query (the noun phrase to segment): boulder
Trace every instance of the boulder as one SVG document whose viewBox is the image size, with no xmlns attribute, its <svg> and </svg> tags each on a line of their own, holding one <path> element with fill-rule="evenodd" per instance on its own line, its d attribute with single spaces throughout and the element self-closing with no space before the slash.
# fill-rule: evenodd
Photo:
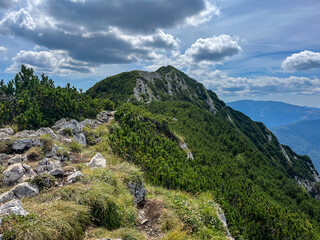
<svg viewBox="0 0 320 240">
<path fill-rule="evenodd" d="M 128 182 L 127 186 L 130 190 L 131 193 L 134 197 L 134 201 L 136 205 L 138 205 L 142 203 L 145 199 L 146 192 L 144 184 L 144 182 L 142 181 L 136 182 L 138 181 L 129 181 L 129 184 Z"/>
<path fill-rule="evenodd" d="M 0 224 L 1 226 L 3 216 L 14 214 L 17 215 L 24 216 L 28 215 L 28 213 L 27 211 L 23 209 L 22 204 L 20 200 L 14 199 L 16 200 L 12 200 L 7 203 L 0 206 Z"/>
<path fill-rule="evenodd" d="M 1 128 L 0 131 L 1 134 L 8 135 L 9 136 L 14 134 L 14 131 L 10 128 Z"/>
<path fill-rule="evenodd" d="M 13 156 L 3 153 L 1 153 L 0 156 L 0 163 L 2 163 L 2 162 L 7 160 L 11 158 Z"/>
<path fill-rule="evenodd" d="M 56 168 L 50 171 L 49 172 L 50 175 L 56 177 L 63 177 L 64 171 L 60 168 Z"/>
<path fill-rule="evenodd" d="M 48 158 L 44 158 L 44 159 L 40 161 L 35 169 L 35 171 L 39 174 L 46 172 L 48 172 L 57 168 L 61 168 L 61 164 L 60 161 L 53 159 Z"/>
<path fill-rule="evenodd" d="M 53 139 L 57 140 L 58 138 L 58 136 L 54 133 L 52 129 L 48 128 L 41 128 L 35 132 L 40 136 L 40 135 L 49 134 Z"/>
<path fill-rule="evenodd" d="M 45 155 L 47 158 L 53 157 L 57 156 L 59 151 L 62 150 L 62 147 L 60 147 L 55 144 L 54 145 L 51 151 Z"/>
<path fill-rule="evenodd" d="M 31 197 L 35 196 L 39 194 L 39 189 L 35 186 L 34 186 L 27 182 L 25 182 L 20 184 L 19 184 L 12 189 L 11 192 L 13 192 L 16 197 L 20 199 L 26 197 Z"/>
<path fill-rule="evenodd" d="M 83 178 L 83 175 L 81 171 L 78 171 L 73 173 L 67 177 L 67 181 L 70 183 L 74 183 L 78 181 L 82 176 Z"/>
<path fill-rule="evenodd" d="M 25 131 L 17 132 L 18 133 L 14 134 L 14 138 L 35 138 L 39 136 L 40 135 L 35 132 L 37 131 L 31 130 L 23 130 Z"/>
<path fill-rule="evenodd" d="M 19 163 L 17 163 L 8 167 L 3 173 L 4 178 L 3 180 L 3 184 L 7 186 L 13 185 L 17 183 L 20 180 L 25 180 L 25 179 L 34 175 L 36 175 L 35 174 L 28 165 Z M 22 177 L 26 176 L 25 177 L 25 178 Z"/>
<path fill-rule="evenodd" d="M 12 145 L 12 149 L 17 152 L 20 152 L 29 149 L 30 147 L 37 146 L 41 146 L 43 145 L 40 139 L 35 138 L 37 139 L 21 139 L 13 142 Z"/>
<path fill-rule="evenodd" d="M 79 133 L 75 135 L 74 136 L 74 140 L 79 143 L 83 145 L 86 145 L 87 144 L 85 134 L 83 133 Z"/>
<path fill-rule="evenodd" d="M 67 122 L 64 118 L 56 122 L 54 126 L 52 126 L 53 131 L 54 130 L 58 130 L 62 128 Z"/>
<path fill-rule="evenodd" d="M 69 121 L 64 123 L 63 125 L 62 123 L 58 126 L 60 126 L 60 130 L 59 128 L 58 133 L 61 135 L 63 135 L 63 130 L 68 128 L 71 129 L 74 135 L 78 135 L 77 134 L 82 132 L 82 129 L 78 121 L 77 121 L 73 119 Z"/>
<path fill-rule="evenodd" d="M 89 165 L 90 168 L 102 168 L 106 167 L 106 159 L 99 153 L 97 153 L 91 160 L 88 165 Z"/>
<path fill-rule="evenodd" d="M 26 162 L 28 160 L 27 157 L 28 156 L 15 155 L 15 156 L 9 159 L 7 163 L 8 165 L 12 165 L 17 163 Z"/>
<path fill-rule="evenodd" d="M 102 111 L 102 112 L 98 114 L 96 118 L 97 118 L 97 120 L 103 123 L 107 122 L 109 121 L 110 113 L 109 111 Z"/>
<path fill-rule="evenodd" d="M 11 190 L 9 191 L 8 191 L 4 193 L 3 192 L 0 196 L 0 204 L 4 203 L 5 202 L 9 201 L 13 199 L 17 199 L 17 197 Z"/>
<path fill-rule="evenodd" d="M 101 122 L 95 119 L 85 119 L 85 120 L 79 123 L 81 128 L 83 129 L 85 127 L 89 126 L 90 128 L 94 128 L 98 127 L 101 123 Z"/>
</svg>

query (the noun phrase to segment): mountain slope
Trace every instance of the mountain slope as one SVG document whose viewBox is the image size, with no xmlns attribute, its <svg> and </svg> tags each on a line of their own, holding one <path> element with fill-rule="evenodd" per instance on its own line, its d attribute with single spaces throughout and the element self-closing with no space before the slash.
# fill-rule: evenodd
<svg viewBox="0 0 320 240">
<path fill-rule="evenodd" d="M 171 66 L 161 68 L 153 73 L 137 71 L 121 74 L 106 79 L 98 83 L 86 92 L 92 97 L 107 97 L 116 102 L 119 107 L 115 117 L 120 127 L 114 129 L 110 139 L 113 151 L 129 161 L 135 162 L 141 166 L 150 182 L 172 188 L 184 189 L 193 192 L 211 191 L 225 211 L 233 237 L 248 239 L 317 239 L 319 235 L 320 211 L 320 202 L 316 200 L 318 188 L 317 182 L 319 177 L 310 159 L 295 153 L 287 146 L 280 145 L 277 139 L 262 123 L 253 122 L 249 117 L 227 106 L 211 91 L 206 90 L 202 85 Z M 131 102 L 138 106 L 132 105 L 124 102 Z"/>
<path fill-rule="evenodd" d="M 270 101 L 263 101 L 243 100 L 227 103 L 227 105 L 237 110 L 242 112 L 247 115 L 255 121 L 259 121 L 264 123 L 268 127 L 276 127 L 289 124 L 295 122 L 303 120 L 307 120 L 320 119 L 320 109 L 314 108 L 303 107 L 289 104 L 280 102 Z"/>
<path fill-rule="evenodd" d="M 276 135 L 280 142 L 287 145 L 291 146 L 293 150 L 301 154 L 309 155 L 312 160 L 315 166 L 318 171 L 320 170 L 320 136 L 319 132 L 320 126 L 320 120 L 311 120 L 309 121 L 302 121 L 283 126 L 274 128 L 271 128 L 272 132 Z"/>
</svg>

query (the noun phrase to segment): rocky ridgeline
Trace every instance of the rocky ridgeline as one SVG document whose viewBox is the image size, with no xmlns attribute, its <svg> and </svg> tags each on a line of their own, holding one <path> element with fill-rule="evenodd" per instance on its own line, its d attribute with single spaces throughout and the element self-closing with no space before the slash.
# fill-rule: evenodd
<svg viewBox="0 0 320 240">
<path fill-rule="evenodd" d="M 38 162 L 34 168 L 30 167 L 31 161 L 26 153 L 31 147 L 44 147 L 45 141 L 41 136 L 45 136 L 62 143 L 70 143 L 74 141 L 86 146 L 87 140 L 83 131 L 84 127 L 89 127 L 93 129 L 102 124 L 109 122 L 114 116 L 114 112 L 104 111 L 97 115 L 97 119 L 89 119 L 79 122 L 73 119 L 68 121 L 65 119 L 58 120 L 52 128 L 42 128 L 36 131 L 32 130 L 26 130 L 16 133 L 10 128 L 4 128 L 0 129 L 0 139 L 3 152 L 0 152 L 0 164 L 5 169 L 2 174 L 2 185 L 13 187 L 0 195 L 0 225 L 3 216 L 13 214 L 25 216 L 29 213 L 23 209 L 20 199 L 28 197 L 33 197 L 39 194 L 42 187 L 47 188 L 54 186 L 59 187 L 77 182 L 83 175 L 81 171 L 78 171 L 74 168 L 70 170 L 63 170 L 62 165 L 67 160 L 73 162 L 74 158 L 65 156 L 62 152 L 62 148 L 54 144 L 52 148 L 47 151 L 44 158 Z M 134 197 L 137 205 L 143 201 L 146 193 L 143 182 L 130 182 L 127 185 Z M 99 153 L 96 154 L 87 165 L 91 168 L 106 168 L 106 159 Z M 40 179 L 43 186 L 39 186 L 36 184 Z"/>
</svg>

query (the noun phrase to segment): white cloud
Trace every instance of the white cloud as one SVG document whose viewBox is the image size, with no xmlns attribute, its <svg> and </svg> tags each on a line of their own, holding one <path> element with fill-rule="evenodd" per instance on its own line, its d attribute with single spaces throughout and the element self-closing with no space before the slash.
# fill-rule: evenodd
<svg viewBox="0 0 320 240">
<path fill-rule="evenodd" d="M 205 1 L 205 9 L 199 13 L 193 16 L 187 18 L 185 22 L 186 22 L 186 25 L 197 26 L 211 20 L 213 16 L 219 16 L 220 14 L 220 8 L 208 1 L 209 0 Z"/>
<path fill-rule="evenodd" d="M 34 68 L 35 72 L 41 73 L 61 75 L 66 75 L 72 73 L 79 72 L 83 73 L 94 72 L 94 66 L 84 62 L 75 60 L 70 57 L 66 51 L 58 50 L 51 50 L 49 51 L 20 51 L 13 59 L 13 64 L 6 69 L 6 72 L 15 73 L 19 71 L 22 64 L 26 65 L 26 66 Z"/>
<path fill-rule="evenodd" d="M 2 46 L 0 46 L 0 53 L 5 53 L 7 50 L 7 48 Z"/>
<path fill-rule="evenodd" d="M 238 40 L 228 35 L 223 34 L 223 35 L 213 37 L 204 39 L 200 38 L 193 44 L 192 44 L 190 48 L 186 50 L 185 55 L 191 58 L 195 61 L 221 62 L 232 56 L 237 54 L 241 52 L 242 50 L 238 44 Z"/>
<path fill-rule="evenodd" d="M 285 59 L 282 64 L 282 68 L 286 71 L 292 71 L 307 70 L 316 68 L 320 68 L 320 53 L 318 52 L 314 52 L 306 50 L 299 53 L 293 54 Z"/>
</svg>

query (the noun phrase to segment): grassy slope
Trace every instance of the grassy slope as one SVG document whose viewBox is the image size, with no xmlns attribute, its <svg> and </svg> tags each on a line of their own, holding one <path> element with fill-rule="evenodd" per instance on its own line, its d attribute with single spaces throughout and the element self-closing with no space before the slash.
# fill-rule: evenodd
<svg viewBox="0 0 320 240">
<path fill-rule="evenodd" d="M 143 174 L 136 166 L 123 161 L 111 153 L 108 144 L 110 125 L 105 125 L 97 128 L 94 133 L 102 138 L 102 142 L 86 148 L 81 148 L 70 145 L 67 150 L 77 150 L 77 163 L 64 163 L 64 169 L 76 168 L 84 173 L 84 177 L 80 182 L 58 188 L 54 187 L 43 191 L 38 196 L 28 199 L 23 199 L 23 207 L 30 213 L 27 217 L 11 216 L 4 219 L 0 231 L 3 235 L 3 239 L 84 239 L 88 240 L 105 237 L 120 238 L 129 240 L 139 240 L 148 239 L 147 234 L 139 226 L 137 219 L 137 209 L 134 205 L 133 198 L 126 187 L 126 183 L 131 180 L 143 180 Z M 161 239 L 191 239 L 226 239 L 225 230 L 218 218 L 219 209 L 210 195 L 195 196 L 178 191 L 167 190 L 147 184 L 148 196 L 147 201 L 154 199 L 161 201 L 164 206 L 160 216 L 158 226 L 161 233 Z M 98 150 L 107 160 L 107 169 L 89 169 L 85 164 Z M 112 123 L 112 128 L 116 127 L 117 123 Z"/>
</svg>

